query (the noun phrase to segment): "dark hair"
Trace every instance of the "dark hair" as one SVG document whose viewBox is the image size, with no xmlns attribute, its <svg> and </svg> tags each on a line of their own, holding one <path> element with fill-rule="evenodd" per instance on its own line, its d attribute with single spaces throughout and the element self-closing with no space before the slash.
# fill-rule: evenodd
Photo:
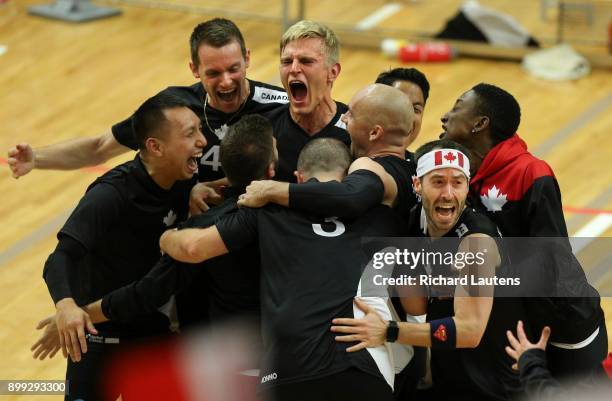
<svg viewBox="0 0 612 401">
<path fill-rule="evenodd" d="M 345 144 L 338 140 L 333 138 L 319 138 L 308 142 L 301 151 L 298 159 L 297 170 L 313 175 L 320 172 L 337 171 L 342 171 L 346 173 L 352 161 L 349 149 Z"/>
<path fill-rule="evenodd" d="M 480 83 L 472 88 L 477 97 L 476 105 L 477 109 L 476 112 L 489 117 L 491 129 L 491 138 L 495 144 L 507 139 L 514 135 L 519 127 L 521 115 L 520 107 L 516 99 L 508 92 L 494 85 L 484 83 Z"/>
<path fill-rule="evenodd" d="M 258 114 L 244 115 L 237 123 L 231 125 L 220 146 L 220 160 L 227 177 L 233 187 L 246 187 L 251 181 L 267 178 L 266 173 L 269 166 L 274 160 L 274 149 L 271 124 L 269 120 Z"/>
<path fill-rule="evenodd" d="M 408 81 L 418 85 L 423 94 L 424 102 L 426 102 L 428 98 L 430 87 L 430 85 L 425 75 L 417 69 L 413 68 L 394 68 L 379 74 L 375 82 L 386 85 L 391 86 L 397 81 Z"/>
<path fill-rule="evenodd" d="M 181 107 L 188 107 L 187 103 L 183 100 L 173 95 L 165 93 L 160 93 L 145 101 L 135 112 L 132 118 L 132 128 L 139 150 L 146 150 L 145 141 L 151 137 L 159 137 L 163 127 L 168 121 L 163 110 Z"/>
<path fill-rule="evenodd" d="M 199 66 L 200 62 L 198 54 L 199 47 L 204 44 L 217 48 L 223 47 L 233 41 L 237 41 L 240 45 L 243 58 L 246 58 L 246 48 L 244 39 L 238 27 L 231 20 L 220 18 L 215 18 L 199 24 L 194 29 L 190 37 L 190 42 L 191 58 L 194 65 Z"/>
<path fill-rule="evenodd" d="M 437 149 L 455 149 L 461 152 L 466 155 L 471 164 L 471 154 L 469 150 L 464 146 L 454 141 L 447 139 L 440 139 L 442 140 L 437 140 L 426 143 L 418 148 L 415 153 L 415 159 L 417 163 L 420 158 L 431 151 Z"/>
</svg>

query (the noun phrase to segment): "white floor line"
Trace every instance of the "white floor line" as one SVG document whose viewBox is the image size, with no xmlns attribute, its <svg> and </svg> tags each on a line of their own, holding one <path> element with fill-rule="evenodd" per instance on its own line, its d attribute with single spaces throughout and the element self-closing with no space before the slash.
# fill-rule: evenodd
<svg viewBox="0 0 612 401">
<path fill-rule="evenodd" d="M 612 225 L 612 215 L 608 214 L 600 214 L 588 223 L 574 234 L 571 243 L 575 255 L 589 244 L 597 237 L 606 232 Z"/>
<path fill-rule="evenodd" d="M 402 9 L 402 5 L 398 3 L 390 3 L 383 6 L 356 24 L 358 30 L 368 30 L 377 25 L 378 23 L 396 13 L 401 9 Z"/>
</svg>

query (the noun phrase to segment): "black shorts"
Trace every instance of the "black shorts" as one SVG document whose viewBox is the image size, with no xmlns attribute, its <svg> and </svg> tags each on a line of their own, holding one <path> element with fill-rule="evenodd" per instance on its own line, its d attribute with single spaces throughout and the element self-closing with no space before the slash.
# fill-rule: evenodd
<svg viewBox="0 0 612 401">
<path fill-rule="evenodd" d="M 267 401 L 379 401 L 393 401 L 392 389 L 382 377 L 377 377 L 354 368 L 320 378 L 296 383 L 281 384 L 262 392 L 262 400 Z"/>
</svg>

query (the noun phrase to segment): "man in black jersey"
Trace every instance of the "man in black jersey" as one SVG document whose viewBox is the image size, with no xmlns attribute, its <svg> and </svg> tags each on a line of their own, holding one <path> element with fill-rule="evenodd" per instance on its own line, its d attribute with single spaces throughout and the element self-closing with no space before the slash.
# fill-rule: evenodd
<svg viewBox="0 0 612 401">
<path fill-rule="evenodd" d="M 350 141 L 345 125 L 341 119 L 342 115 L 347 109 L 346 105 L 332 99 L 331 92 L 334 82 L 340 74 L 339 51 L 339 41 L 332 30 L 318 22 L 302 20 L 287 29 L 280 40 L 280 78 L 289 98 L 290 103 L 271 112 L 266 115 L 272 123 L 279 153 L 279 162 L 276 179 L 280 181 L 295 182 L 294 172 L 301 149 L 310 140 L 323 137 L 335 138 L 349 145 Z"/>
<path fill-rule="evenodd" d="M 390 208 L 380 205 L 358 219 L 340 219 L 297 212 L 275 205 L 260 209 L 243 209 L 217 222 L 215 226 L 205 229 L 188 229 L 165 232 L 160 241 L 162 249 L 175 259 L 191 263 L 199 262 L 232 251 L 237 251 L 258 240 L 261 253 L 261 267 L 262 332 L 264 343 L 264 357 L 261 368 L 261 383 L 266 399 L 283 400 L 390 400 L 392 396 L 393 376 L 390 357 L 385 347 L 351 354 L 345 352 L 346 346 L 335 342 L 326 317 L 356 316 L 352 300 L 357 293 L 362 271 L 368 259 L 361 247 L 361 236 L 380 236 L 397 235 L 401 229 L 397 216 Z M 336 139 L 321 138 L 306 145 L 299 157 L 297 177 L 299 182 L 306 180 L 341 180 L 351 162 L 348 149 Z"/>
<path fill-rule="evenodd" d="M 471 400 L 509 400 L 521 391 L 518 376 L 511 368 L 512 362 L 504 352 L 506 330 L 514 328 L 517 321 L 525 316 L 520 303 L 512 299 L 493 299 L 493 289 L 488 286 L 479 288 L 478 296 L 472 296 L 474 288 L 462 284 L 440 289 L 430 285 L 428 289 L 430 295 L 428 300 L 417 296 L 401 298 L 407 312 L 417 315 L 427 313 L 428 323 L 388 322 L 378 317 L 375 311 L 366 305 L 362 307 L 367 316 L 363 319 L 334 319 L 332 332 L 345 334 L 338 337 L 338 341 L 361 341 L 358 345 L 351 347 L 347 351 L 356 351 L 369 346 L 377 346 L 387 341 L 431 347 L 433 388 L 436 399 Z M 466 206 L 470 173 L 467 149 L 451 141 L 434 141 L 423 146 L 416 152 L 418 163 L 415 187 L 422 198 L 422 206 L 415 207 L 411 213 L 410 235 L 430 237 L 430 250 L 445 249 L 445 240 L 459 239 L 453 244 L 457 253 L 487 249 L 481 262 L 467 263 L 457 274 L 475 274 L 482 278 L 493 277 L 502 261 L 495 238 L 499 237 L 497 227 L 485 216 Z M 435 266 L 430 275 L 435 276 L 437 272 Z"/>
<path fill-rule="evenodd" d="M 190 38 L 191 60 L 189 64 L 193 75 L 199 82 L 190 86 L 172 86 L 165 89 L 160 93 L 170 93 L 183 99 L 202 121 L 202 129 L 208 143 L 200 160 L 199 173 L 199 181 L 210 181 L 224 177 L 219 160 L 219 144 L 229 126 L 237 122 L 242 115 L 253 113 L 264 113 L 288 102 L 284 89 L 247 79 L 246 72 L 250 62 L 250 53 L 238 28 L 233 22 L 226 19 L 216 18 L 195 26 Z M 72 169 L 99 164 L 130 149 L 137 150 L 137 144 L 131 125 L 132 117 L 113 125 L 110 130 L 98 137 L 81 138 L 33 150 L 27 143 L 18 144 L 8 152 L 8 163 L 15 178 L 25 175 L 34 168 L 43 169 Z"/>
<path fill-rule="evenodd" d="M 134 114 L 133 125 L 140 151 L 134 160 L 118 166 L 96 180 L 90 187 L 58 234 L 58 245 L 45 264 L 43 275 L 57 309 L 56 322 L 64 355 L 70 354 L 67 371 L 70 387 L 67 399 L 99 399 L 96 387 L 97 373 L 106 357 L 117 347 L 134 339 L 168 333 L 168 319 L 160 313 L 152 313 L 123 324 L 107 323 L 94 327 L 88 315 L 78 305 L 86 305 L 114 289 L 134 281 L 147 273 L 159 257 L 157 241 L 162 232 L 187 216 L 188 192 L 194 181 L 193 177 L 197 169 L 197 160 L 207 142 L 200 129 L 200 120 L 180 98 L 167 94 L 159 94 L 147 100 Z M 81 350 L 88 353 L 81 358 Z M 91 335 L 87 340 L 86 331 Z"/>
<path fill-rule="evenodd" d="M 410 208 L 416 204 L 416 197 L 412 190 L 412 177 L 415 173 L 414 164 L 405 161 L 405 140 L 410 134 L 413 124 L 413 113 L 409 98 L 401 91 L 385 85 L 373 84 L 357 92 L 351 100 L 348 111 L 342 116 L 351 137 L 351 152 L 355 159 L 349 170 L 349 174 L 342 182 L 310 183 L 299 185 L 273 181 L 255 181 L 247 188 L 247 192 L 238 203 L 245 206 L 258 207 L 270 202 L 316 213 L 323 213 L 340 217 L 357 217 L 373 206 L 381 203 L 397 210 L 399 214 L 407 219 Z"/>
<path fill-rule="evenodd" d="M 99 300 L 84 308 L 94 323 L 110 320 L 116 322 L 126 323 L 134 319 L 154 312 L 168 301 L 172 295 L 184 289 L 186 285 L 201 275 L 205 276 L 208 285 L 198 289 L 209 293 L 210 322 L 214 324 L 230 319 L 245 318 L 249 320 L 259 320 L 260 307 L 259 294 L 259 250 L 255 245 L 205 262 L 202 266 L 179 263 L 166 254 L 159 261 L 146 275 L 139 280 L 112 291 Z M 253 180 L 273 177 L 276 157 L 271 128 L 269 121 L 260 115 L 249 115 L 243 117 L 239 122 L 231 126 L 221 145 L 221 159 L 225 166 L 230 186 L 225 189 L 226 196 L 224 202 L 202 214 L 193 216 L 181 224 L 179 228 L 203 228 L 211 226 L 219 219 L 237 212 L 237 196 L 244 192 L 245 186 Z M 206 308 L 207 304 L 193 305 L 198 308 Z"/>
</svg>

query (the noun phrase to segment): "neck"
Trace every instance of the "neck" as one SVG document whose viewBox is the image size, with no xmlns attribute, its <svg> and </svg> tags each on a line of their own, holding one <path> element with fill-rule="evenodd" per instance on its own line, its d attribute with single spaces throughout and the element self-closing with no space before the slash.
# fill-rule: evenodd
<svg viewBox="0 0 612 401">
<path fill-rule="evenodd" d="M 313 178 L 316 178 L 319 182 L 342 181 L 344 173 L 334 172 L 322 172 L 314 175 L 313 174 Z"/>
<path fill-rule="evenodd" d="M 141 153 L 141 159 L 146 170 L 149 175 L 152 179 L 157 185 L 165 190 L 170 190 L 176 181 L 175 177 L 170 177 L 166 174 L 164 172 L 165 169 L 161 166 L 157 166 L 152 162 L 145 156 Z"/>
<path fill-rule="evenodd" d="M 367 156 L 371 158 L 389 156 L 394 156 L 403 159 L 405 158 L 405 150 L 402 146 L 398 146 L 390 145 L 386 144 L 383 148 L 374 148 L 367 152 Z"/>
<path fill-rule="evenodd" d="M 479 169 L 483 161 L 486 156 L 494 146 L 491 141 L 489 136 L 487 134 L 486 139 L 487 140 L 479 141 L 470 147 L 471 156 L 471 163 L 472 175 L 475 175 Z"/>
<path fill-rule="evenodd" d="M 302 129 L 310 135 L 316 134 L 329 124 L 335 115 L 337 110 L 337 105 L 330 95 L 326 95 L 318 104 L 312 112 L 307 114 L 302 114 L 297 112 L 290 106 L 290 114 L 294 122 L 298 124 Z"/>
</svg>

